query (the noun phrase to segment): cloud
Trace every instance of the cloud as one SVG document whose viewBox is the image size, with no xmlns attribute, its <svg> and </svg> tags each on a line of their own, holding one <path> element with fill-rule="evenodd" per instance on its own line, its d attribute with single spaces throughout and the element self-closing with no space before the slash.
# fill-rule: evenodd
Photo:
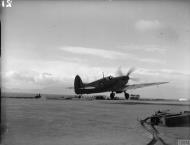
<svg viewBox="0 0 190 145">
<path fill-rule="evenodd" d="M 183 89 L 185 91 L 189 90 L 190 84 L 190 72 L 186 72 L 170 69 L 152 69 L 142 68 L 138 68 L 134 73 L 136 77 L 142 78 L 142 83 L 147 82 L 158 82 L 167 81 L 170 83 L 168 84 L 173 90 L 174 91 L 180 91 L 175 89 Z"/>
<path fill-rule="evenodd" d="M 125 44 L 118 47 L 124 51 L 124 52 L 126 51 L 130 52 L 130 53 L 132 57 L 130 59 L 137 61 L 142 62 L 157 64 L 162 64 L 167 63 L 165 62 L 167 61 L 163 60 L 163 56 L 162 58 L 163 54 L 165 56 L 167 51 L 168 50 L 164 47 L 157 45 L 146 45 L 130 44 Z M 156 55 L 154 54 L 161 56 L 161 57 L 162 59 L 156 59 L 154 56 Z M 150 56 L 150 53 L 152 57 L 147 57 L 145 56 Z"/>
<path fill-rule="evenodd" d="M 169 78 L 178 79 L 189 79 L 190 81 L 190 72 L 176 71 L 178 70 L 168 69 L 149 69 L 143 68 L 139 68 L 134 72 L 137 74 L 151 76 L 157 76 L 166 78 L 171 79 Z"/>
<path fill-rule="evenodd" d="M 33 76 L 37 75 L 35 74 L 37 73 L 32 71 L 28 72 L 23 71 L 25 72 L 11 71 L 10 71 L 5 74 L 5 78 L 3 79 L 8 80 L 17 80 L 26 82 L 30 83 L 35 82 L 35 78 Z"/>
<path fill-rule="evenodd" d="M 139 31 L 153 30 L 162 28 L 164 26 L 157 20 L 141 20 L 137 21 L 135 25 L 136 29 L 141 30 Z"/>
<path fill-rule="evenodd" d="M 165 53 L 166 52 L 166 48 L 163 48 L 155 46 L 145 46 L 144 49 L 144 51 L 148 52 L 152 52 Z"/>
<path fill-rule="evenodd" d="M 68 46 L 64 46 L 66 47 L 61 47 L 60 49 L 66 52 L 73 53 L 73 54 L 88 55 L 96 56 L 104 58 L 113 59 L 122 58 L 126 57 L 127 54 L 126 54 L 122 52 L 110 50 L 100 49 L 94 48 L 78 47 Z"/>
<path fill-rule="evenodd" d="M 135 74 L 139 75 L 152 76 L 156 76 L 161 74 L 158 72 L 158 71 L 144 68 L 138 68 L 137 70 L 136 68 Z"/>
<path fill-rule="evenodd" d="M 162 42 L 166 43 L 166 42 L 170 44 L 172 42 L 176 43 L 179 40 L 181 31 L 179 33 L 173 25 L 164 23 L 159 22 L 161 21 L 155 20 L 140 20 L 136 22 L 135 25 L 136 30 L 140 31 L 138 32 L 144 32 L 141 34 L 143 34 L 142 36 L 146 35 L 146 39 L 147 38 L 149 37 L 148 41 L 153 40 L 151 41 L 160 42 L 158 43 Z M 146 32 L 148 33 L 145 33 Z"/>
<path fill-rule="evenodd" d="M 143 58 L 139 59 L 139 61 L 144 62 L 156 64 L 162 64 L 167 63 L 163 60 L 161 60 L 150 58 Z"/>
<path fill-rule="evenodd" d="M 69 52 L 71 53 L 85 55 L 89 55 L 96 56 L 108 59 L 130 59 L 136 61 L 142 62 L 151 63 L 163 64 L 164 62 L 161 60 L 156 59 L 152 58 L 143 58 L 139 57 L 135 52 L 135 54 L 127 52 L 120 52 L 122 51 L 118 49 L 118 51 L 109 50 L 101 49 L 90 48 L 80 47 L 76 47 L 68 46 L 66 47 L 61 47 L 60 49 L 63 51 Z M 163 52 L 164 50 L 165 49 L 154 48 L 151 50 L 151 48 L 145 48 L 145 51 L 157 51 Z M 140 46 L 139 48 L 136 49 L 140 49 Z"/>
<path fill-rule="evenodd" d="M 44 72 L 42 73 L 37 72 L 35 71 L 29 70 L 27 71 L 10 71 L 6 73 L 3 76 L 2 83 L 4 87 L 9 88 L 27 88 L 42 88 L 48 86 L 50 86 L 54 84 L 59 84 L 63 82 L 64 81 L 57 77 L 52 74 Z"/>
<path fill-rule="evenodd" d="M 162 54 L 166 53 L 167 49 L 168 48 L 158 45 L 145 45 L 131 44 L 125 44 L 118 47 L 121 48 L 123 50 L 128 50 L 132 51 L 135 50 L 147 52 L 151 53 L 154 52 Z"/>
<path fill-rule="evenodd" d="M 189 77 L 190 79 L 190 72 L 176 71 L 177 70 L 167 69 L 161 69 L 160 72 L 163 73 L 167 73 L 169 75 L 178 76 L 182 76 Z"/>
</svg>

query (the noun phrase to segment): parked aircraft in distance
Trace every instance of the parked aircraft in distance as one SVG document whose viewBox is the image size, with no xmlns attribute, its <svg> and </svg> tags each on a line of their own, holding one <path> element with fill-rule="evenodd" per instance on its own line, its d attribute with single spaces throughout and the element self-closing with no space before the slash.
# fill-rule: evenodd
<svg viewBox="0 0 190 145">
<path fill-rule="evenodd" d="M 134 71 L 133 67 L 132 69 L 130 69 L 126 75 L 123 75 L 120 71 L 120 76 L 116 77 L 111 76 L 105 77 L 102 78 L 89 83 L 83 83 L 82 80 L 79 75 L 76 75 L 74 82 L 74 89 L 75 93 L 79 95 L 80 98 L 82 94 L 103 93 L 104 92 L 111 92 L 110 95 L 110 99 L 114 99 L 115 93 L 120 93 L 124 92 L 125 98 L 125 99 L 129 99 L 129 95 L 127 92 L 127 90 L 135 89 L 140 88 L 156 85 L 159 85 L 164 84 L 169 82 L 163 82 L 145 83 L 129 85 L 128 83 L 129 79 L 132 79 L 128 76 Z"/>
</svg>

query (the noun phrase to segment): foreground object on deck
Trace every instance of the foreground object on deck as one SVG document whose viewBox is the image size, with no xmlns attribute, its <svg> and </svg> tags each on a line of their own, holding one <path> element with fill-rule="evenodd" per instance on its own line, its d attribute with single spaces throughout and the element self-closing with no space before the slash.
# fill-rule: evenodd
<svg viewBox="0 0 190 145">
<path fill-rule="evenodd" d="M 150 117 L 149 117 L 144 120 L 148 121 L 149 119 L 149 123 L 153 125 L 158 125 L 170 127 L 175 127 L 190 126 L 190 111 L 186 111 L 178 113 L 169 113 L 165 111 L 166 112 L 162 111 L 157 111 L 155 114 Z"/>
<path fill-rule="evenodd" d="M 156 128 L 155 125 L 158 125 L 170 127 L 175 127 L 190 126 L 190 111 L 186 111 L 178 113 L 168 113 L 169 110 L 165 111 L 159 111 L 155 112 L 155 114 L 150 117 L 148 117 L 142 120 L 140 120 L 141 126 L 152 135 L 152 137 L 151 141 L 146 144 L 149 145 L 153 145 L 157 143 L 157 142 L 164 145 L 168 145 L 167 144 L 160 135 L 160 134 Z"/>
</svg>

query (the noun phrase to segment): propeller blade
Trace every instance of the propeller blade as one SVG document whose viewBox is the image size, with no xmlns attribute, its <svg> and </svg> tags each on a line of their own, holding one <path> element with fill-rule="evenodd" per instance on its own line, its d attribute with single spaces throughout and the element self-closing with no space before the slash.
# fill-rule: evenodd
<svg viewBox="0 0 190 145">
<path fill-rule="evenodd" d="M 118 76 L 123 76 L 124 75 L 121 69 L 121 66 L 120 66 L 117 71 L 116 74 Z"/>
<path fill-rule="evenodd" d="M 131 68 L 131 70 L 130 68 L 126 76 L 129 76 L 133 71 L 134 73 L 135 68 Z"/>
</svg>

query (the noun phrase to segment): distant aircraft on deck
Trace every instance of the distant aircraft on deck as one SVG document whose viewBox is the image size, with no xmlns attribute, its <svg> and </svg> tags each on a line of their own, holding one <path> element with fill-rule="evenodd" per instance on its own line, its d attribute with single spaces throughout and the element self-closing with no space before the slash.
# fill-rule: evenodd
<svg viewBox="0 0 190 145">
<path fill-rule="evenodd" d="M 105 77 L 102 78 L 89 83 L 83 83 L 82 80 L 79 75 L 76 75 L 74 82 L 74 89 L 75 93 L 79 95 L 80 98 L 82 94 L 103 93 L 104 92 L 111 92 L 110 95 L 110 99 L 114 99 L 115 93 L 121 93 L 123 92 L 125 96 L 125 99 L 129 99 L 129 95 L 127 92 L 128 90 L 140 88 L 156 85 L 159 85 L 164 84 L 169 82 L 161 82 L 145 83 L 129 85 L 128 83 L 129 79 L 133 79 L 128 76 L 134 71 L 133 67 L 132 69 L 130 69 L 126 75 L 123 75 L 122 71 L 121 73 L 120 71 L 120 76 L 116 77 L 111 76 Z"/>
</svg>

